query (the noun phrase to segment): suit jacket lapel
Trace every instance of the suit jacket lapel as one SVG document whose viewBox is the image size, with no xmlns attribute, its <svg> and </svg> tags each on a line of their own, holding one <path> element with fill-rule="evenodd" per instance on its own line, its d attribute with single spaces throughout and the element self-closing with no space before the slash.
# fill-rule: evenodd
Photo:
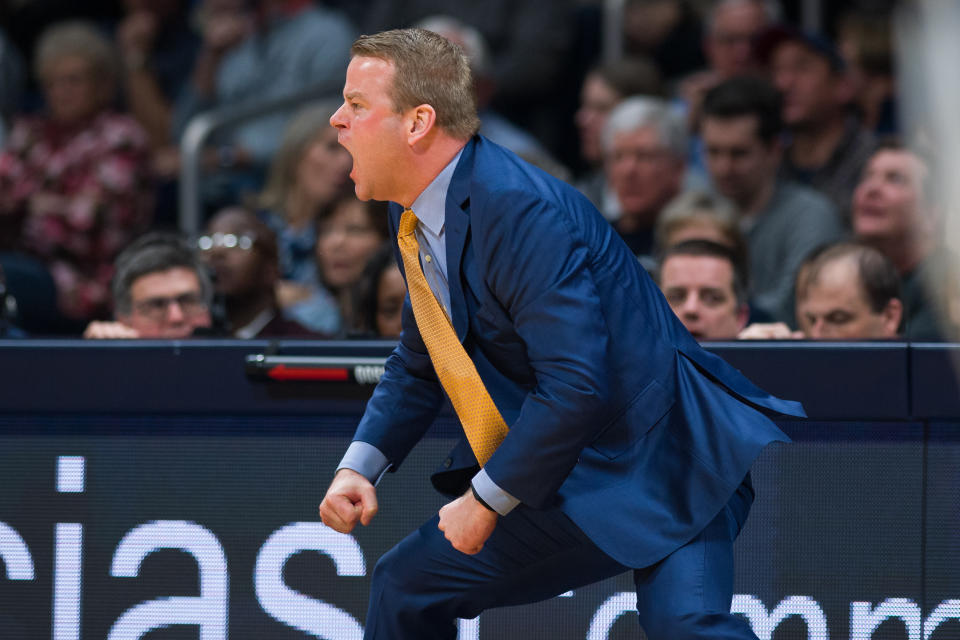
<svg viewBox="0 0 960 640">
<path fill-rule="evenodd" d="M 462 265 L 467 236 L 470 228 L 469 203 L 469 189 L 473 171 L 473 164 L 476 138 L 466 144 L 447 192 L 445 211 L 445 228 L 447 259 L 447 278 L 449 286 L 452 324 L 460 341 L 464 341 L 469 325 L 469 321 L 462 283 Z"/>
</svg>

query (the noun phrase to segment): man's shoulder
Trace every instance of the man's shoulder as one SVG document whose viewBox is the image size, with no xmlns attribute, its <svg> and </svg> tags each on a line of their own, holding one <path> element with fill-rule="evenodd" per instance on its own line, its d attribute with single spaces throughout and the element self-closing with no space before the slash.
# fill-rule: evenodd
<svg viewBox="0 0 960 640">
<path fill-rule="evenodd" d="M 551 204 L 565 207 L 592 206 L 586 198 L 575 188 L 523 159 L 511 151 L 481 136 L 476 136 L 474 140 L 473 164 L 470 187 L 471 202 L 494 202 L 500 204 L 512 202 L 518 205 L 534 203 Z"/>
</svg>

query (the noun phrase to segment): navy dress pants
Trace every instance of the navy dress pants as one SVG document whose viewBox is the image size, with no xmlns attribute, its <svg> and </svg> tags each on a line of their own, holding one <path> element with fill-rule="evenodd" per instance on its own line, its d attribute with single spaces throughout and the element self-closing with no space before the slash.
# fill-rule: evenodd
<svg viewBox="0 0 960 640">
<path fill-rule="evenodd" d="M 630 570 L 605 554 L 564 514 L 556 509 L 536 510 L 520 505 L 500 520 L 480 553 L 471 556 L 455 550 L 438 529 L 436 515 L 383 556 L 374 570 L 365 635 L 365 640 L 454 640 L 457 635 L 456 618 L 472 618 L 489 608 L 537 602 Z M 650 640 L 722 639 L 757 639 L 746 621 L 730 613 L 733 584 L 733 558 L 732 545 L 746 517 L 753 494 L 747 479 L 719 514 L 695 538 L 649 568 L 633 569 L 640 623 Z"/>
</svg>

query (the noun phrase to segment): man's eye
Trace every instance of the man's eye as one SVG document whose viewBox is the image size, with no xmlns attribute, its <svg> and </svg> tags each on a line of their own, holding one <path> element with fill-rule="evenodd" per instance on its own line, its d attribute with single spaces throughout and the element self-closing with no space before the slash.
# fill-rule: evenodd
<svg viewBox="0 0 960 640">
<path fill-rule="evenodd" d="M 679 304 L 683 302 L 686 296 L 686 292 L 682 290 L 671 289 L 665 292 L 665 296 L 669 303 L 673 305 Z"/>
<path fill-rule="evenodd" d="M 826 318 L 827 322 L 837 325 L 842 325 L 847 323 L 851 321 L 852 317 L 850 314 L 841 312 L 830 313 Z"/>
<path fill-rule="evenodd" d="M 717 306 L 723 303 L 725 299 L 723 294 L 717 291 L 704 291 L 701 296 L 704 303 L 708 306 Z"/>
</svg>

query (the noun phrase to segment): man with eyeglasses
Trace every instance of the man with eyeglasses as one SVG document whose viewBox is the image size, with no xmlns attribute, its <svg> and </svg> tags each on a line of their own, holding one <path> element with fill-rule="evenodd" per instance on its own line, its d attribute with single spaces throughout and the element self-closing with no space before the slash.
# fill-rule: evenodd
<svg viewBox="0 0 960 640">
<path fill-rule="evenodd" d="M 604 128 L 603 139 L 605 163 L 609 183 L 617 198 L 621 215 L 612 225 L 632 252 L 640 258 L 644 266 L 652 266 L 653 230 L 658 216 L 667 203 L 679 193 L 684 183 L 685 170 L 686 136 L 682 122 L 671 111 L 668 104 L 657 98 L 635 96 L 626 99 L 617 105 L 611 113 Z"/>
<path fill-rule="evenodd" d="M 283 316 L 276 297 L 276 288 L 279 281 L 278 251 L 275 233 L 254 214 L 240 207 L 228 207 L 216 213 L 207 225 L 207 234 L 199 239 L 197 245 L 205 262 L 214 273 L 216 294 L 223 300 L 227 326 L 232 337 L 243 339 L 288 337 L 293 338 L 315 338 L 324 337 Z"/>
<path fill-rule="evenodd" d="M 137 338 L 154 339 L 179 339 L 189 337 L 199 328 L 210 329 L 212 322 L 210 307 L 213 289 L 207 271 L 186 243 L 175 235 L 152 233 L 139 238 L 118 257 L 112 285 L 115 322 L 94 321 L 88 326 L 84 334 L 84 338 L 107 339 Z"/>
</svg>

